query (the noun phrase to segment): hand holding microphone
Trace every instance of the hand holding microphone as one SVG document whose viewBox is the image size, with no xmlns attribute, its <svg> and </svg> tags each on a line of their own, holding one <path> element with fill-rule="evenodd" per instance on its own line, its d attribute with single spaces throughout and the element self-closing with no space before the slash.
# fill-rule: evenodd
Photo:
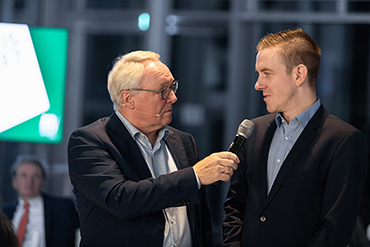
<svg viewBox="0 0 370 247">
<path fill-rule="evenodd" d="M 239 126 L 237 134 L 233 142 L 230 146 L 228 152 L 224 151 L 225 152 L 214 153 L 195 164 L 193 168 L 197 175 L 200 181 L 201 185 L 208 185 L 214 183 L 218 181 L 229 181 L 234 171 L 238 168 L 239 159 L 237 155 L 243 145 L 248 137 L 252 134 L 254 127 L 254 123 L 249 120 L 245 119 Z"/>
<path fill-rule="evenodd" d="M 228 181 L 232 175 L 233 171 L 237 169 L 237 165 L 239 162 L 239 158 L 234 154 L 229 152 L 223 151 L 225 152 L 214 153 L 195 164 L 193 168 L 197 175 L 199 179 L 201 185 L 208 185 L 214 183 L 218 181 Z"/>
<path fill-rule="evenodd" d="M 253 133 L 254 127 L 254 123 L 251 121 L 247 119 L 246 119 L 242 121 L 242 122 L 239 126 L 237 133 L 233 142 L 230 146 L 228 150 L 229 151 L 237 155 L 248 137 Z"/>
</svg>

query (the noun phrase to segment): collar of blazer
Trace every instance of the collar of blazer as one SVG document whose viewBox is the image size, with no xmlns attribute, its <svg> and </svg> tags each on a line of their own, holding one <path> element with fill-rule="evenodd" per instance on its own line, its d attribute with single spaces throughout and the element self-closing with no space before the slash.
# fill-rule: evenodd
<svg viewBox="0 0 370 247">
<path fill-rule="evenodd" d="M 135 170 L 139 180 L 144 179 L 150 178 L 151 174 L 149 169 L 135 141 L 130 134 L 121 121 L 114 112 L 110 117 L 103 120 L 106 127 L 107 133 L 109 137 L 112 148 L 116 148 L 121 157 L 120 158 L 124 160 L 128 160 L 131 167 Z M 179 170 L 189 166 L 188 165 L 187 158 L 183 143 L 179 135 L 176 134 L 173 128 L 169 126 L 170 133 L 166 140 L 166 144 L 169 149 L 176 164 Z"/>
<path fill-rule="evenodd" d="M 270 192 L 267 196 L 265 203 L 263 208 L 267 206 L 277 193 L 284 182 L 284 181 L 302 153 L 307 147 L 315 137 L 317 132 L 317 128 L 321 127 L 328 114 L 324 107 L 321 105 L 317 112 L 314 115 L 305 128 L 287 156 L 283 164 L 280 169 L 279 173 L 275 180 Z M 265 171 L 264 173 L 265 175 L 267 171 L 267 160 L 269 147 L 276 127 L 275 121 L 272 121 L 266 133 L 263 144 L 263 149 L 261 149 L 261 155 L 260 159 L 263 159 Z M 265 182 L 266 191 L 267 191 L 266 183 Z"/>
<path fill-rule="evenodd" d="M 119 166 L 128 165 L 134 170 L 137 176 L 137 180 L 147 179 L 151 177 L 150 171 L 135 141 L 130 134 L 121 121 L 114 112 L 110 117 L 103 119 L 105 125 L 107 134 L 109 139 L 107 142 L 108 149 L 113 150 L 112 154 L 114 158 Z M 124 170 L 123 166 L 121 170 Z"/>
</svg>

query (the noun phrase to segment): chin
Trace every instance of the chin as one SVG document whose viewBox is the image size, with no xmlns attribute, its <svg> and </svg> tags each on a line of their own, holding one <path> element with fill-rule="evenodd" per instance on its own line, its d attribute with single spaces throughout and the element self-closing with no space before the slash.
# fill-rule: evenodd
<svg viewBox="0 0 370 247">
<path fill-rule="evenodd" d="M 273 108 L 267 106 L 266 108 L 269 113 L 276 113 L 277 111 L 277 109 Z"/>
<path fill-rule="evenodd" d="M 164 124 L 165 125 L 169 125 L 172 121 L 172 117 L 166 117 L 166 120 L 165 118 L 163 122 Z"/>
</svg>

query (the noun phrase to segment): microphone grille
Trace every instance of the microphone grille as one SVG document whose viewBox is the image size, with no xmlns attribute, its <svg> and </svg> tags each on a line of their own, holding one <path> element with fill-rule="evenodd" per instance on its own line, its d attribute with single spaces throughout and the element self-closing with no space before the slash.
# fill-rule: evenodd
<svg viewBox="0 0 370 247">
<path fill-rule="evenodd" d="M 253 122 L 247 119 L 246 119 L 242 121 L 242 122 L 239 126 L 237 134 L 246 137 L 244 138 L 248 138 L 252 133 L 254 129 L 254 125 L 255 126 Z"/>
</svg>

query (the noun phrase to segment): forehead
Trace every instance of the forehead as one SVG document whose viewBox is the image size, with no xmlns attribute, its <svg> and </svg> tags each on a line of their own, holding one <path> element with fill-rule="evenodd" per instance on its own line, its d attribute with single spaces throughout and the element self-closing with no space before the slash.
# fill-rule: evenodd
<svg viewBox="0 0 370 247">
<path fill-rule="evenodd" d="M 143 84 L 159 83 L 163 83 L 172 82 L 173 78 L 172 74 L 167 66 L 160 61 L 156 60 L 148 60 L 143 63 L 144 67 L 143 80 Z"/>
<path fill-rule="evenodd" d="M 42 172 L 41 168 L 37 165 L 31 162 L 26 162 L 21 164 L 20 164 L 17 169 L 17 173 L 42 173 Z"/>
<path fill-rule="evenodd" d="M 279 48 L 277 47 L 270 47 L 262 50 L 257 53 L 256 60 L 256 70 L 272 69 L 278 66 L 284 65 L 282 60 L 279 54 Z"/>
</svg>

